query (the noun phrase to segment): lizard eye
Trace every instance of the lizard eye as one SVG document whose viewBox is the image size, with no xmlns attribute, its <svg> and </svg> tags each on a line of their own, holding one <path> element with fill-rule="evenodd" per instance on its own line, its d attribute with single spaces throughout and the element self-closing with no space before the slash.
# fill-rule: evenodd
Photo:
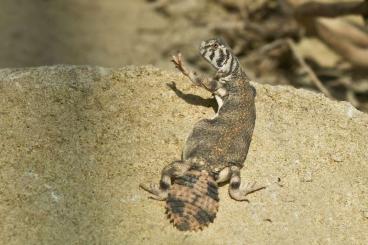
<svg viewBox="0 0 368 245">
<path fill-rule="evenodd" d="M 213 48 L 217 49 L 219 47 L 218 43 L 215 43 L 211 46 L 213 46 Z"/>
</svg>

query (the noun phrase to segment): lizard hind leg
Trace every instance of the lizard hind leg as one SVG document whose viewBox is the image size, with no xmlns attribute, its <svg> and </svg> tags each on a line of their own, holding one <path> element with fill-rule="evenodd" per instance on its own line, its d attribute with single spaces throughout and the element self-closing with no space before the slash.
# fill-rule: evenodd
<svg viewBox="0 0 368 245">
<path fill-rule="evenodd" d="M 240 171 L 239 167 L 235 166 L 231 166 L 230 169 L 231 174 L 229 188 L 229 194 L 234 200 L 241 201 L 248 201 L 247 196 L 249 194 L 265 188 L 265 186 L 257 186 L 255 181 L 254 183 L 249 184 L 244 188 L 240 188 L 241 184 Z"/>
<path fill-rule="evenodd" d="M 164 167 L 164 168 L 161 173 L 161 178 L 159 184 L 149 183 L 144 183 L 140 184 L 140 187 L 151 194 L 150 198 L 157 200 L 163 201 L 167 199 L 169 188 L 170 190 L 171 184 L 171 179 L 177 176 L 183 175 L 190 167 L 190 165 L 184 162 L 180 161 L 176 161 Z"/>
</svg>

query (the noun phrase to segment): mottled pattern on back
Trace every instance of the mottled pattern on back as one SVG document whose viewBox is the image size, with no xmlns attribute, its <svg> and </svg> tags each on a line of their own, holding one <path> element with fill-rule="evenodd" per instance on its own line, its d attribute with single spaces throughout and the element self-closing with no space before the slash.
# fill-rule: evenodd
<svg viewBox="0 0 368 245">
<path fill-rule="evenodd" d="M 247 80 L 237 80 L 230 84 L 223 85 L 229 93 L 228 97 L 224 99 L 224 103 L 219 112 L 217 117 L 213 119 L 205 119 L 201 120 L 195 124 L 192 132 L 188 138 L 184 150 L 184 159 L 191 161 L 202 160 L 206 160 L 208 170 L 210 171 L 219 168 L 221 169 L 231 165 L 236 165 L 242 167 L 246 157 L 251 140 L 252 135 L 256 118 L 254 102 L 254 92 Z"/>
<path fill-rule="evenodd" d="M 196 231 L 202 229 L 215 219 L 218 208 L 218 201 L 219 201 L 217 184 L 212 176 L 209 176 L 208 172 L 205 171 L 202 173 L 198 171 L 188 171 L 182 176 L 176 178 L 169 192 L 166 207 L 167 213 L 171 222 L 180 230 L 189 230 Z"/>
<path fill-rule="evenodd" d="M 188 138 L 183 153 L 184 159 L 191 161 L 205 160 L 207 170 L 210 171 L 218 170 L 232 165 L 236 165 L 242 167 L 246 157 L 250 143 L 255 123 L 256 115 L 254 102 L 255 94 L 254 88 L 249 84 L 249 80 L 241 68 L 238 59 L 233 55 L 231 50 L 224 42 L 217 39 L 207 40 L 201 43 L 200 50 L 201 55 L 219 72 L 217 76 L 218 84 L 215 90 L 227 91 L 227 95 L 221 96 L 222 104 L 215 118 L 211 119 L 204 119 L 195 124 L 192 133 Z"/>
<path fill-rule="evenodd" d="M 250 193 L 263 188 L 251 186 L 244 189 L 240 189 L 240 169 L 242 168 L 248 152 L 256 120 L 255 103 L 255 89 L 250 85 L 249 80 L 241 68 L 238 60 L 233 54 L 227 45 L 215 38 L 207 41 L 203 41 L 200 46 L 200 54 L 218 71 L 213 79 L 203 79 L 183 65 L 181 55 L 173 56 L 173 61 L 177 68 L 195 84 L 204 88 L 213 94 L 218 104 L 218 110 L 214 118 L 201 120 L 195 124 L 193 129 L 186 141 L 181 161 L 176 161 L 166 166 L 162 171 L 160 185 L 141 185 L 143 189 L 153 194 L 153 198 L 160 200 L 166 200 L 166 208 L 169 219 L 180 231 L 196 231 L 204 228 L 215 219 L 218 208 L 218 183 L 229 181 L 229 193 L 232 198 L 239 201 L 247 200 L 246 196 Z"/>
</svg>

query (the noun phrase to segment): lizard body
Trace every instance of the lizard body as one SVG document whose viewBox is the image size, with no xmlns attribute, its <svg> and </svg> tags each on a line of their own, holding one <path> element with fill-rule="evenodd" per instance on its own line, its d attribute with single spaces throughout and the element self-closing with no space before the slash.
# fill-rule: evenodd
<svg viewBox="0 0 368 245">
<path fill-rule="evenodd" d="M 247 200 L 247 194 L 263 188 L 250 185 L 241 190 L 240 168 L 242 168 L 248 152 L 255 124 L 256 115 L 255 106 L 255 90 L 250 84 L 247 76 L 241 68 L 238 60 L 232 53 L 229 47 L 217 38 L 201 42 L 200 53 L 217 71 L 216 76 L 212 79 L 202 79 L 196 73 L 189 70 L 183 65 L 181 54 L 173 57 L 173 61 L 177 68 L 195 84 L 203 87 L 214 95 L 218 104 L 218 111 L 213 119 L 203 119 L 196 123 L 186 141 L 181 161 L 176 161 L 168 165 L 163 169 L 159 185 L 151 184 L 141 184 L 142 188 L 154 195 L 151 197 L 158 200 L 166 200 L 166 208 L 169 218 L 179 230 L 197 231 L 214 221 L 218 208 L 218 183 L 230 181 L 229 193 L 232 198 L 239 201 Z"/>
</svg>

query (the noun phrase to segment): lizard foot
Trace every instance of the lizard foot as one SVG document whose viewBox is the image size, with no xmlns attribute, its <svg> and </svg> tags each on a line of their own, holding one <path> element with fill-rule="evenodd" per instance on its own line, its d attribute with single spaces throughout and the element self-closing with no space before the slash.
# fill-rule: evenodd
<svg viewBox="0 0 368 245">
<path fill-rule="evenodd" d="M 247 195 L 252 193 L 266 188 L 267 187 L 263 186 L 256 185 L 256 182 L 252 182 L 254 183 L 248 183 L 244 189 L 242 188 L 234 189 L 230 187 L 229 189 L 229 193 L 232 199 L 239 201 L 249 201 L 246 197 Z"/>
<path fill-rule="evenodd" d="M 152 199 L 153 199 L 157 200 L 162 201 L 166 200 L 168 195 L 168 191 L 167 191 L 160 189 L 159 185 L 155 184 L 142 184 L 144 183 L 140 184 L 140 187 L 144 190 L 152 194 L 150 197 Z"/>
<path fill-rule="evenodd" d="M 172 56 L 172 60 L 171 60 L 174 64 L 177 69 L 182 72 L 185 76 L 189 76 L 189 72 L 185 66 L 184 65 L 182 61 L 182 55 L 183 54 L 179 53 L 176 55 Z"/>
</svg>

